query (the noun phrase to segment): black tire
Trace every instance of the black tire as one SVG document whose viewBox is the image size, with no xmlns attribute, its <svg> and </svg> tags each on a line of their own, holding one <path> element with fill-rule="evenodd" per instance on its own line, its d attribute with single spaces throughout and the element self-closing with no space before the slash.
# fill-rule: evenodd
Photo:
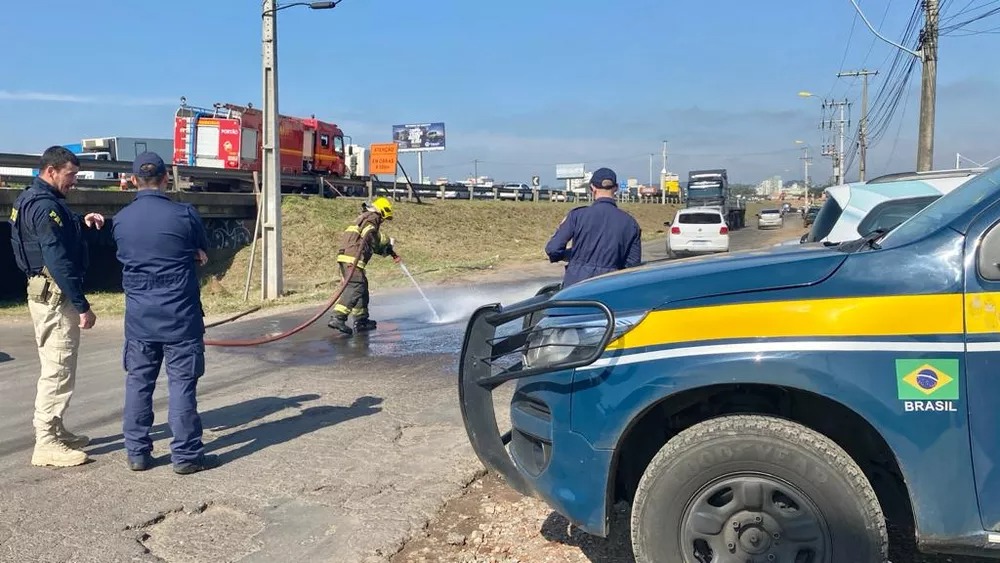
<svg viewBox="0 0 1000 563">
<path fill-rule="evenodd" d="M 888 538 L 882 509 L 869 482 L 853 459 L 830 439 L 795 422 L 764 416 L 735 415 L 717 418 L 692 426 L 669 441 L 654 457 L 643 473 L 636 493 L 631 516 L 632 545 L 637 563 L 721 563 L 750 561 L 830 563 L 887 561 Z M 814 558 L 796 559 L 797 552 L 811 548 Z M 790 515 L 797 514 L 798 528 L 790 530 L 787 525 Z M 806 534 L 816 539 L 806 541 Z"/>
</svg>

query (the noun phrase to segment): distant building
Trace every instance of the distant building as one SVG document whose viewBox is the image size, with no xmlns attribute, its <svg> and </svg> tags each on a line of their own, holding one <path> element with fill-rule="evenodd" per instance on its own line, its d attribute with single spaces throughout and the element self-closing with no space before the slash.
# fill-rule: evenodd
<svg viewBox="0 0 1000 563">
<path fill-rule="evenodd" d="M 777 196 L 783 191 L 783 183 L 780 175 L 774 176 L 764 180 L 757 185 L 756 190 L 757 195 L 766 197 Z"/>
</svg>

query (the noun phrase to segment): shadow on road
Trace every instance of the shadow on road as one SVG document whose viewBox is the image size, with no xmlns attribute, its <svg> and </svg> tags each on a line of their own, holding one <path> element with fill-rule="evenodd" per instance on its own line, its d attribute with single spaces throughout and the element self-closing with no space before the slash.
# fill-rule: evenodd
<svg viewBox="0 0 1000 563">
<path fill-rule="evenodd" d="M 287 408 L 300 408 L 304 402 L 318 399 L 320 396 L 316 394 L 307 394 L 287 398 L 277 397 L 261 397 L 207 411 L 201 413 L 202 425 L 206 430 L 217 431 L 225 430 L 245 425 L 278 412 Z M 112 436 L 92 439 L 91 446 L 107 445 L 105 447 L 88 450 L 88 453 L 97 455 L 117 450 L 122 448 L 123 434 L 119 434 Z M 165 422 L 152 426 L 150 436 L 154 441 L 170 437 L 169 425 Z"/>
<path fill-rule="evenodd" d="M 14 359 L 13 357 L 3 352 L 0 352 L 0 363 L 10 361 Z"/>
<path fill-rule="evenodd" d="M 382 408 L 378 407 L 384 400 L 379 397 L 365 396 L 355 400 L 351 405 L 346 407 L 325 405 L 306 408 L 297 415 L 246 428 L 215 439 L 205 445 L 206 453 L 212 452 L 240 444 L 239 448 L 219 454 L 220 462 L 227 463 L 252 454 L 270 446 L 290 441 L 306 434 L 356 418 L 367 416 L 381 412 Z"/>
<path fill-rule="evenodd" d="M 578 548 L 587 559 L 595 563 L 635 563 L 634 557 L 631 546 L 629 524 L 629 514 L 627 506 L 619 504 L 615 509 L 612 519 L 609 537 L 605 539 L 585 533 L 571 524 L 566 518 L 553 511 L 543 523 L 541 528 L 540 533 L 546 540 Z"/>
</svg>

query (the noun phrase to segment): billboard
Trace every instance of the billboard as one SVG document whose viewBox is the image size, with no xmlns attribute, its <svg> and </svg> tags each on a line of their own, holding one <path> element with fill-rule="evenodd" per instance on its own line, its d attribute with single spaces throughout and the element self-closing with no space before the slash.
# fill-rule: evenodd
<svg viewBox="0 0 1000 563">
<path fill-rule="evenodd" d="M 585 165 L 581 163 L 582 164 L 556 164 L 556 179 L 579 179 L 585 177 Z"/>
<path fill-rule="evenodd" d="M 413 152 L 445 150 L 445 126 L 443 122 L 399 125 L 392 126 L 392 140 L 397 144 L 399 152 Z"/>
</svg>

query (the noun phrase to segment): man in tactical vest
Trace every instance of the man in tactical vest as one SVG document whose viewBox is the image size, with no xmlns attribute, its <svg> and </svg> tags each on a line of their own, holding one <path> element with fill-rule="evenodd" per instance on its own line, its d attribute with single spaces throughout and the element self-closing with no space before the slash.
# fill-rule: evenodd
<svg viewBox="0 0 1000 563">
<path fill-rule="evenodd" d="M 392 220 L 393 215 L 391 201 L 384 197 L 378 197 L 370 205 L 366 202 L 362 204 L 362 212 L 351 226 L 347 228 L 342 236 L 342 244 L 337 257 L 342 279 L 348 279 L 346 287 L 334 306 L 334 314 L 327 326 L 350 336 L 354 332 L 347 325 L 348 316 L 353 315 L 355 320 L 354 330 L 359 332 L 375 330 L 377 323 L 369 318 L 369 286 L 365 268 L 374 253 L 383 256 L 391 256 L 397 264 L 400 260 L 393 247 L 394 240 L 380 231 L 383 221 Z M 352 264 L 355 264 L 354 272 L 347 278 Z"/>
<path fill-rule="evenodd" d="M 81 218 L 70 209 L 65 197 L 75 185 L 80 163 L 76 156 L 64 147 L 54 146 L 47 149 L 40 159 L 39 174 L 14 202 L 11 215 L 12 245 L 17 266 L 27 278 L 27 301 L 33 323 L 41 367 L 34 409 L 35 446 L 31 460 L 32 465 L 64 467 L 80 465 L 88 461 L 88 456 L 79 449 L 89 444 L 89 438 L 66 431 L 63 420 L 74 389 L 81 329 L 94 327 L 96 318 L 84 293 L 83 281 L 89 263 L 85 232 L 89 228 L 101 229 L 105 222 L 103 215 L 91 213 Z"/>
</svg>

